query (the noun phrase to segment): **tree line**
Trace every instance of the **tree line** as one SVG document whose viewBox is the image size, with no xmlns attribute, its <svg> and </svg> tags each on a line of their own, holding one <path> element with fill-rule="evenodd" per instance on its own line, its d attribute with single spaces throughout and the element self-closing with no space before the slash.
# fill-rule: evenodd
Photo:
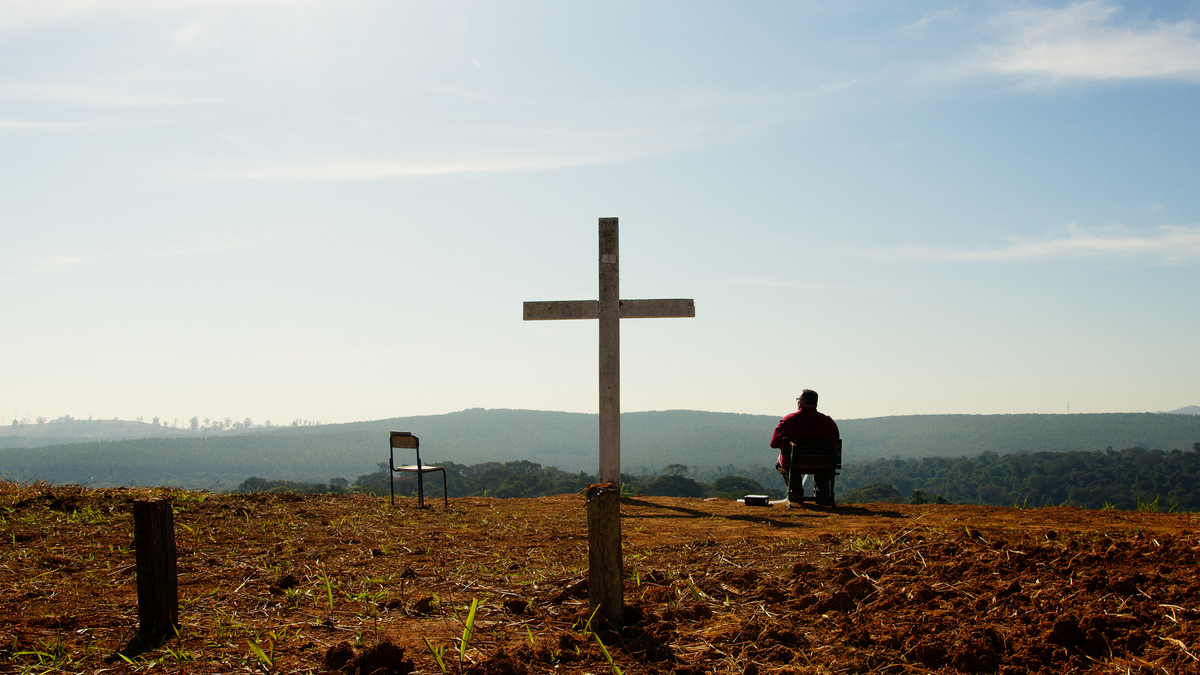
<svg viewBox="0 0 1200 675">
<path fill-rule="evenodd" d="M 899 493 L 933 501 L 939 496 L 951 503 L 1036 507 L 1065 505 L 1096 509 L 1108 508 L 1134 510 L 1152 505 L 1161 510 L 1200 510 L 1200 442 L 1189 451 L 1147 449 L 1137 447 L 1091 451 L 1014 453 L 1007 455 L 985 452 L 976 457 L 877 460 L 856 465 L 846 470 L 840 484 L 848 490 L 874 484 L 892 485 Z"/>
<path fill-rule="evenodd" d="M 846 466 L 836 483 L 840 503 L 893 502 L 975 504 L 1033 507 L 1066 505 L 1094 509 L 1200 510 L 1200 442 L 1190 451 L 1147 450 L 1139 447 L 1081 452 L 1039 452 L 1002 455 L 987 451 L 975 457 L 874 460 Z M 449 496 L 535 497 L 580 492 L 597 478 L 584 472 L 572 473 L 525 460 L 468 465 L 446 462 Z M 776 500 L 783 497 L 782 480 L 776 484 L 737 474 L 762 474 L 760 467 L 722 467 L 727 473 L 706 483 L 688 476 L 690 469 L 684 464 L 670 464 L 654 474 L 622 474 L 622 492 L 630 495 L 739 498 L 749 494 L 765 494 Z M 385 496 L 391 492 L 387 464 L 380 462 L 377 471 L 359 476 L 353 481 L 337 477 L 328 484 L 248 478 L 234 492 L 285 491 L 299 493 L 361 493 Z M 416 476 L 400 472 L 394 476 L 395 493 L 404 496 L 416 496 Z M 427 496 L 442 496 L 442 480 L 425 478 Z"/>
<path fill-rule="evenodd" d="M 473 465 L 463 465 L 452 462 L 440 463 L 447 471 L 448 496 L 452 497 L 485 496 L 504 498 L 529 498 L 582 492 L 588 484 L 596 482 L 597 478 L 584 472 L 572 473 L 525 460 L 506 462 L 489 462 Z M 783 497 L 781 490 L 764 488 L 758 481 L 742 476 L 723 476 L 707 484 L 687 477 L 688 467 L 676 464 L 667 466 L 660 475 L 638 475 L 622 474 L 622 492 L 631 495 L 669 496 L 702 498 L 713 497 L 740 498 L 747 494 L 767 494 L 775 498 Z M 398 473 L 389 480 L 387 463 L 381 462 L 377 471 L 359 476 L 352 482 L 344 478 L 335 478 L 327 483 L 269 480 L 258 477 L 248 478 L 232 491 L 242 493 L 273 492 L 346 494 L 350 492 L 388 497 L 394 485 L 396 495 L 413 496 L 417 495 L 417 479 L 413 473 Z M 437 473 L 425 474 L 424 487 L 426 496 L 442 497 L 443 482 Z"/>
</svg>

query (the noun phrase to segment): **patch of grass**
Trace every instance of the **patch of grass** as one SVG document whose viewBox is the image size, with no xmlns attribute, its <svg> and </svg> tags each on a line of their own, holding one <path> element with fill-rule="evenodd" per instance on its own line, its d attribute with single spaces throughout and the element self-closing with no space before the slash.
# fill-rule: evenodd
<svg viewBox="0 0 1200 675">
<path fill-rule="evenodd" d="M 444 650 L 444 646 L 434 646 L 428 639 L 423 637 L 423 641 L 434 657 L 435 661 L 439 668 L 440 672 L 444 675 L 448 675 L 448 671 L 443 658 Z"/>
<path fill-rule="evenodd" d="M 273 652 L 274 644 L 272 640 L 267 640 L 268 647 L 265 651 L 257 640 L 253 640 L 247 639 L 246 641 L 252 653 L 269 671 L 275 668 L 275 661 Z"/>
<path fill-rule="evenodd" d="M 104 513 L 101 509 L 93 505 L 88 505 L 67 515 L 67 520 L 72 523 L 85 525 L 98 524 L 105 522 L 108 518 L 108 514 Z"/>
<path fill-rule="evenodd" d="M 848 545 L 851 549 L 859 551 L 867 551 L 879 549 L 882 545 L 882 541 L 879 537 L 872 535 L 865 535 L 851 540 Z"/>
<path fill-rule="evenodd" d="M 594 633 L 593 636 L 596 642 L 600 647 L 603 654 L 613 671 L 614 675 L 623 675 L 621 670 L 615 663 L 611 655 L 601 640 L 598 633 Z"/>
<path fill-rule="evenodd" d="M 320 577 L 326 593 L 328 607 L 328 611 L 332 613 L 334 608 L 333 593 L 333 586 L 329 576 L 323 568 L 320 573 Z"/>
<path fill-rule="evenodd" d="M 478 599 L 473 599 L 468 614 L 464 627 L 464 631 L 459 650 L 459 671 L 462 672 L 463 668 L 463 660 L 464 656 L 474 632 L 474 625 L 476 612 L 478 605 Z"/>
<path fill-rule="evenodd" d="M 30 665 L 36 665 L 42 667 L 48 666 L 57 669 L 61 669 L 73 663 L 62 636 L 57 636 L 41 643 L 38 648 L 17 651 L 13 651 L 13 657 Z"/>
</svg>

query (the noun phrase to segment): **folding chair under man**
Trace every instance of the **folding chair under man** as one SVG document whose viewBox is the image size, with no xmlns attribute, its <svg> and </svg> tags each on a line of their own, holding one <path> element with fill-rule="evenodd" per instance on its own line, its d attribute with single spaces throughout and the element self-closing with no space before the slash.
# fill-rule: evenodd
<svg viewBox="0 0 1200 675">
<path fill-rule="evenodd" d="M 801 497 L 800 501 L 811 501 L 835 508 L 834 487 L 835 479 L 841 467 L 842 439 L 783 439 L 781 455 L 785 464 L 783 468 L 787 471 L 789 495 L 802 493 L 803 489 L 802 483 L 804 475 L 809 474 L 815 475 L 826 475 L 829 481 L 829 494 L 819 499 L 815 497 Z"/>
</svg>

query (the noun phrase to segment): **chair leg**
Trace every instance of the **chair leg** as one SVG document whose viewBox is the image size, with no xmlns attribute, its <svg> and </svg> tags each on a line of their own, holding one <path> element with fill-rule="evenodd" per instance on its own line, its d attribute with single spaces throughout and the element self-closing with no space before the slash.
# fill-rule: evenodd
<svg viewBox="0 0 1200 675">
<path fill-rule="evenodd" d="M 789 449 L 787 499 L 789 504 L 794 502 L 799 503 L 803 503 L 803 474 L 798 475 L 795 469 L 795 447 L 793 444 Z M 799 488 L 800 494 L 795 493 L 797 488 Z"/>
</svg>

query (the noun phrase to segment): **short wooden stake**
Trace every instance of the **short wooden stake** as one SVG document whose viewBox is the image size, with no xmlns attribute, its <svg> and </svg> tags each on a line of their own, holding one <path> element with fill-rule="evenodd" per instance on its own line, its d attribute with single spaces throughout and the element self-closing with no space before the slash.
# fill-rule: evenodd
<svg viewBox="0 0 1200 675">
<path fill-rule="evenodd" d="M 172 504 L 166 500 L 135 501 L 133 506 L 139 626 L 142 641 L 150 641 L 169 637 L 179 629 L 178 612 L 177 563 Z"/>
<path fill-rule="evenodd" d="M 619 630 L 624 627 L 623 614 L 623 574 L 620 511 L 620 497 L 614 485 L 605 483 L 587 486 L 587 514 L 589 545 L 589 602 L 592 613 L 600 606 L 599 615 L 603 616 L 614 630 Z"/>
</svg>

